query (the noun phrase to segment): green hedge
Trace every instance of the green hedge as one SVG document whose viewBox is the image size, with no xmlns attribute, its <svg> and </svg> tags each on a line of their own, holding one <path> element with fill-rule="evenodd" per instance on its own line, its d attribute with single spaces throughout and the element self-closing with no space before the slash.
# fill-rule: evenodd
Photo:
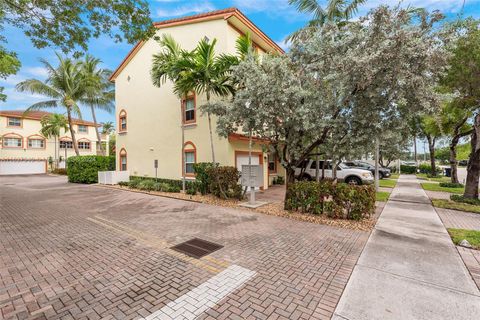
<svg viewBox="0 0 480 320">
<path fill-rule="evenodd" d="M 111 171 L 115 170 L 115 156 L 104 156 L 88 155 L 86 156 L 72 156 L 67 159 L 67 173 L 69 182 L 78 183 L 84 183 L 89 184 L 98 182 L 98 171 Z"/>
<path fill-rule="evenodd" d="M 416 172 L 416 166 L 405 165 L 401 165 L 400 168 L 401 173 L 404 174 L 415 174 Z"/>
<path fill-rule="evenodd" d="M 418 166 L 418 169 L 420 173 L 431 174 L 432 169 L 430 164 L 423 163 Z M 436 172 L 437 174 L 441 174 L 442 173 L 442 169 L 440 167 L 436 166 Z"/>
<path fill-rule="evenodd" d="M 464 185 L 460 183 L 444 182 L 440 182 L 439 185 L 440 187 L 453 188 L 463 188 L 464 186 Z"/>
<path fill-rule="evenodd" d="M 218 197 L 223 198 L 233 198 L 241 200 L 243 196 L 243 192 L 242 187 L 239 183 L 240 176 L 240 172 L 235 167 L 229 166 L 220 166 L 216 167 L 211 167 L 206 169 L 206 173 L 209 177 L 210 185 L 210 189 L 211 193 Z"/>
<path fill-rule="evenodd" d="M 289 186 L 289 198 L 286 205 L 296 211 L 314 214 L 323 214 L 329 217 L 359 220 L 369 216 L 374 213 L 376 195 L 374 187 L 370 185 L 356 186 L 343 183 L 334 183 L 331 181 L 320 181 L 319 183 L 312 181 L 299 181 Z"/>
<path fill-rule="evenodd" d="M 463 195 L 454 194 L 450 196 L 450 198 L 451 200 L 456 202 L 469 204 L 471 205 L 475 205 L 479 206 L 480 204 L 480 199 L 468 198 L 463 197 Z"/>
</svg>

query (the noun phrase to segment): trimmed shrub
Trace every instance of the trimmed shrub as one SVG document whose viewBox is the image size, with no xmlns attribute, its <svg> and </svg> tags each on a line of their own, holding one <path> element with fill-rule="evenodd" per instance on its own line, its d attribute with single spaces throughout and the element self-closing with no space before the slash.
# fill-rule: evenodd
<svg viewBox="0 0 480 320">
<path fill-rule="evenodd" d="M 451 200 L 457 202 L 469 204 L 474 205 L 480 205 L 480 199 L 476 199 L 468 198 L 463 197 L 463 195 L 453 194 L 450 197 Z"/>
<path fill-rule="evenodd" d="M 155 190 L 156 184 L 154 181 L 150 180 L 143 180 L 139 182 L 137 186 L 138 189 L 146 191 L 150 191 Z"/>
<path fill-rule="evenodd" d="M 452 188 L 460 188 L 464 187 L 464 185 L 460 183 L 443 182 L 439 183 L 440 188 L 441 187 Z"/>
<path fill-rule="evenodd" d="M 431 174 L 431 165 L 429 164 L 423 163 L 418 166 L 418 169 L 420 173 L 429 174 Z M 437 174 L 441 174 L 442 173 L 442 169 L 437 166 L 436 165 L 436 170 L 435 170 Z"/>
<path fill-rule="evenodd" d="M 61 175 L 67 175 L 67 170 L 63 168 L 57 168 L 51 171 L 53 172 L 50 173 Z"/>
<path fill-rule="evenodd" d="M 273 179 L 273 184 L 276 185 L 283 185 L 285 184 L 285 180 L 284 177 L 280 176 L 278 176 Z"/>
<path fill-rule="evenodd" d="M 124 186 L 129 186 L 129 182 L 125 181 L 121 181 L 117 183 L 119 184 L 117 185 Z"/>
<path fill-rule="evenodd" d="M 182 180 L 169 179 L 161 178 L 148 177 L 134 176 L 130 176 L 130 180 L 139 180 L 137 181 L 146 180 L 151 180 L 155 182 L 164 183 L 166 183 L 172 186 L 178 186 L 179 190 L 183 189 L 182 188 Z M 186 181 L 186 187 L 190 186 L 188 185 L 194 183 L 195 183 L 195 181 Z"/>
<path fill-rule="evenodd" d="M 202 195 L 204 195 L 210 192 L 211 180 L 210 176 L 207 171 L 214 167 L 214 164 L 211 162 L 201 162 L 203 163 L 198 163 L 194 164 L 194 170 L 196 174 L 196 180 L 198 183 L 198 189 Z M 187 190 L 188 192 L 188 187 Z"/>
<path fill-rule="evenodd" d="M 369 185 L 356 186 L 343 183 L 335 183 L 323 180 L 318 183 L 314 181 L 299 181 L 289 186 L 289 193 L 288 206 L 297 211 L 314 214 L 323 214 L 329 217 L 357 220 L 360 220 L 373 214 L 375 209 L 375 190 L 373 186 Z"/>
<path fill-rule="evenodd" d="M 209 177 L 211 182 L 210 186 L 210 190 L 214 195 L 218 197 L 222 197 L 226 196 L 228 198 L 242 199 L 243 195 L 241 185 L 239 184 L 240 174 L 236 167 L 229 166 L 221 166 L 217 167 L 212 167 L 207 169 L 206 172 Z M 222 193 L 223 190 L 224 196 Z"/>
<path fill-rule="evenodd" d="M 67 159 L 67 173 L 69 182 L 78 183 L 84 183 L 89 184 L 98 182 L 98 171 L 111 171 L 115 170 L 115 156 L 104 156 L 88 155 L 86 156 L 72 156 Z"/>
<path fill-rule="evenodd" d="M 402 174 L 415 174 L 416 172 L 416 167 L 414 166 L 405 165 L 401 165 L 400 168 Z"/>
</svg>

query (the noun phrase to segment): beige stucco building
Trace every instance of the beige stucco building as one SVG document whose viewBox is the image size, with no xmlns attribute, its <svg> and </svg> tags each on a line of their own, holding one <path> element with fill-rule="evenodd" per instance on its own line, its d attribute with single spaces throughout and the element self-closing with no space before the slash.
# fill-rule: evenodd
<svg viewBox="0 0 480 320">
<path fill-rule="evenodd" d="M 193 95 L 183 102 L 172 92 L 172 84 L 168 82 L 160 88 L 153 86 L 150 75 L 153 55 L 160 51 L 160 46 L 153 38 L 136 45 L 113 74 L 110 80 L 115 82 L 116 98 L 116 114 L 118 124 L 116 146 L 118 170 L 128 170 L 133 176 L 155 176 L 154 160 L 158 160 L 158 178 L 181 179 L 183 169 L 190 179 L 194 179 L 192 164 L 196 162 L 212 162 L 207 116 L 202 115 L 198 108 L 207 101 L 204 96 Z M 202 38 L 217 39 L 216 54 L 229 53 L 236 54 L 235 44 L 240 35 L 250 33 L 256 49 L 260 52 L 283 52 L 281 48 L 260 30 L 237 9 L 227 9 L 155 23 L 157 30 L 156 35 L 169 34 L 185 49 L 192 50 Z M 248 139 L 240 134 L 232 134 L 227 140 L 214 133 L 214 142 L 216 160 L 222 165 L 236 166 L 240 170 L 242 164 L 248 164 Z M 254 157 L 252 163 L 262 165 L 264 174 L 264 188 L 268 188 L 275 176 L 279 174 L 280 166 L 274 155 L 266 153 L 266 144 L 256 140 L 254 147 Z M 185 144 L 182 152 L 182 120 L 185 126 Z M 213 128 L 217 127 L 213 118 Z"/>
<path fill-rule="evenodd" d="M 56 144 L 54 137 L 48 138 L 44 137 L 40 132 L 42 127 L 40 122 L 42 118 L 51 113 L 40 111 L 34 111 L 24 114 L 24 110 L 18 110 L 4 111 L 0 110 L 0 135 L 1 139 L 0 154 L 0 168 L 3 174 L 26 173 L 23 169 L 35 170 L 33 173 L 40 173 L 40 163 L 35 164 L 33 160 L 47 164 L 50 157 L 54 161 L 56 153 L 59 158 L 65 159 L 75 154 L 70 133 L 62 130 Z M 80 155 L 88 155 L 97 154 L 97 141 L 94 124 L 93 122 L 78 119 L 74 119 L 73 123 Z"/>
</svg>

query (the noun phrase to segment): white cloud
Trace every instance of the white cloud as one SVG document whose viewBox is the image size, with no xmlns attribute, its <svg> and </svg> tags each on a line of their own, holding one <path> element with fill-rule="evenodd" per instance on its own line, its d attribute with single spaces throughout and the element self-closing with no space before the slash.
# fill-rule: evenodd
<svg viewBox="0 0 480 320">
<path fill-rule="evenodd" d="M 155 16 L 161 18 L 182 16 L 188 14 L 193 14 L 206 12 L 211 11 L 216 9 L 214 5 L 209 2 L 204 2 L 191 5 L 186 5 L 178 6 L 174 8 L 170 9 L 166 9 L 160 8 L 155 11 Z"/>
<path fill-rule="evenodd" d="M 286 36 L 283 40 L 277 41 L 276 42 L 277 45 L 281 47 L 284 51 L 288 51 L 290 48 L 291 44 L 288 40 L 287 42 Z"/>
<path fill-rule="evenodd" d="M 46 69 L 43 67 L 26 67 L 24 71 L 29 74 L 35 77 L 46 78 L 48 75 L 47 69 Z"/>
</svg>

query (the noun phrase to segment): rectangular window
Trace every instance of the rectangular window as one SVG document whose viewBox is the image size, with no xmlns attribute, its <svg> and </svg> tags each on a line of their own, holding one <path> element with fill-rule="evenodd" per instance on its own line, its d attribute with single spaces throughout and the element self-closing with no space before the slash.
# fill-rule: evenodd
<svg viewBox="0 0 480 320">
<path fill-rule="evenodd" d="M 122 156 L 120 157 L 121 167 L 121 171 L 126 171 L 127 169 L 127 160 L 126 156 Z"/>
<path fill-rule="evenodd" d="M 28 143 L 29 148 L 44 148 L 45 144 L 43 143 L 45 143 L 43 139 L 30 139 L 29 138 Z"/>
<path fill-rule="evenodd" d="M 73 148 L 73 144 L 72 141 L 60 141 L 60 148 L 63 149 L 71 149 Z"/>
<path fill-rule="evenodd" d="M 90 142 L 84 141 L 79 141 L 78 144 L 78 148 L 84 150 L 89 150 L 90 148 Z"/>
<path fill-rule="evenodd" d="M 21 120 L 20 118 L 10 117 L 8 119 L 8 126 L 11 127 L 21 127 Z"/>
<path fill-rule="evenodd" d="M 193 167 L 195 163 L 195 152 L 187 152 L 189 151 L 185 152 L 185 173 L 188 174 L 194 174 L 194 169 Z"/>
<path fill-rule="evenodd" d="M 269 154 L 268 159 L 268 166 L 269 172 L 274 173 L 276 172 L 276 156 L 273 152 Z"/>
<path fill-rule="evenodd" d="M 6 147 L 14 147 L 14 148 L 18 147 L 22 147 L 22 139 L 20 138 L 4 138 L 3 141 L 3 146 Z"/>
<path fill-rule="evenodd" d="M 127 126 L 126 117 L 121 117 L 120 120 L 120 129 L 121 131 L 125 131 L 127 130 Z"/>
<path fill-rule="evenodd" d="M 185 100 L 185 116 L 184 114 L 185 119 L 185 123 L 188 123 L 195 122 L 195 100 L 193 97 Z"/>
<path fill-rule="evenodd" d="M 78 132 L 81 133 L 88 133 L 88 127 L 84 125 L 78 125 Z"/>
</svg>

